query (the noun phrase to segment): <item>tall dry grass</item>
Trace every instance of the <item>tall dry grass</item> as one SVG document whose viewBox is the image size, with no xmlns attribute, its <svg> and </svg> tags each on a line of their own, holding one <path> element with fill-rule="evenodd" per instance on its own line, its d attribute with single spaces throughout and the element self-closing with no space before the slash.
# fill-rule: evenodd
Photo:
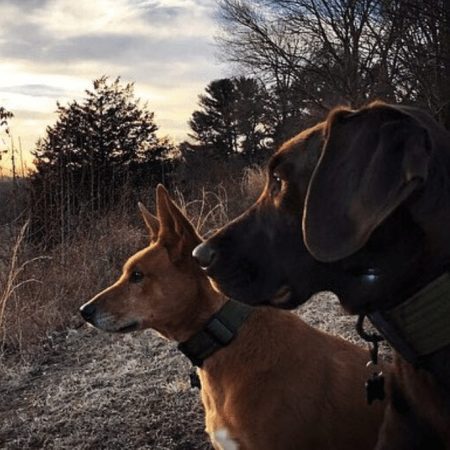
<svg viewBox="0 0 450 450">
<path fill-rule="evenodd" d="M 77 309 L 82 303 L 112 280 L 117 274 L 122 261 L 145 242 L 141 232 L 128 224 L 124 218 L 116 217 L 108 217 L 97 223 L 95 227 L 77 234 L 71 240 L 44 255 L 34 256 L 38 250 L 27 243 L 24 238 L 25 229 L 20 230 L 13 248 L 13 252 L 10 258 L 8 270 L 0 274 L 0 343 L 3 355 L 14 353 L 26 358 L 36 352 L 34 345 L 38 343 L 52 331 L 78 325 Z"/>
<path fill-rule="evenodd" d="M 24 288 L 26 284 L 35 283 L 39 283 L 38 279 L 22 277 L 28 266 L 44 258 L 38 256 L 24 261 L 20 261 L 20 252 L 23 245 L 28 223 L 25 223 L 21 228 L 15 241 L 12 246 L 11 254 L 8 263 L 2 266 L 3 279 L 2 280 L 0 294 L 0 355 L 3 353 L 8 342 L 9 333 L 11 326 L 15 326 L 18 331 L 16 335 L 15 342 L 16 346 L 20 351 L 22 347 L 23 337 L 22 335 L 24 328 L 21 323 L 22 311 L 19 310 L 17 300 L 18 292 Z M 7 328 L 7 322 L 11 322 L 15 322 Z"/>
<path fill-rule="evenodd" d="M 138 210 L 132 215 L 119 205 L 117 209 L 95 220 L 86 220 L 86 224 L 81 224 L 69 240 L 45 253 L 25 240 L 27 224 L 16 230 L 15 237 L 11 237 L 10 228 L 0 229 L 0 236 L 10 234 L 10 244 L 0 248 L 9 249 L 0 253 L 0 356 L 19 355 L 24 359 L 29 359 L 39 354 L 38 345 L 54 331 L 82 325 L 77 309 L 96 293 L 110 284 L 118 275 L 125 260 L 148 242 L 145 227 L 141 225 Z M 206 187 L 199 188 L 193 197 L 185 194 L 181 188 L 172 189 L 172 195 L 202 235 L 208 235 L 245 209 L 247 205 L 259 195 L 264 177 L 258 168 L 247 169 L 242 178 L 210 189 Z"/>
</svg>

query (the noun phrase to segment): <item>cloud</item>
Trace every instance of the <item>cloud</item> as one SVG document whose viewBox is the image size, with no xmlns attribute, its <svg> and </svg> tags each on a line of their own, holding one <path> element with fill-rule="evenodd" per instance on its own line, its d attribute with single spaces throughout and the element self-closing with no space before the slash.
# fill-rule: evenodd
<svg viewBox="0 0 450 450">
<path fill-rule="evenodd" d="M 59 98 L 67 92 L 64 89 L 43 84 L 27 84 L 25 85 L 19 85 L 5 86 L 1 88 L 1 92 L 6 93 L 19 94 L 34 97 L 48 97 Z"/>
<path fill-rule="evenodd" d="M 55 119 L 56 100 L 63 103 L 82 98 L 85 90 L 91 88 L 93 80 L 105 74 L 113 78 L 120 75 L 124 82 L 134 81 L 136 95 L 149 103 L 149 108 L 153 110 L 162 135 L 171 134 L 177 141 L 186 138 L 188 120 L 196 105 L 198 96 L 209 81 L 226 75 L 226 69 L 215 61 L 214 36 L 217 30 L 215 19 L 217 0 L 71 0 L 0 0 L 0 52 L 2 56 L 0 72 L 0 104 L 16 113 L 16 118 L 10 123 L 16 135 L 21 134 L 24 146 L 32 148 L 37 139 Z"/>
</svg>

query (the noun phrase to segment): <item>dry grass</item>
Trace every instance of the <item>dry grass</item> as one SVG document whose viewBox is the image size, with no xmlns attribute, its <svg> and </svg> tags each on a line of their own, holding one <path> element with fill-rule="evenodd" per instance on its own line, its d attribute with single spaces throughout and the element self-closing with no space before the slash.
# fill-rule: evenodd
<svg viewBox="0 0 450 450">
<path fill-rule="evenodd" d="M 70 241 L 46 254 L 39 253 L 25 242 L 26 226 L 13 233 L 5 229 L 0 249 L 0 320 L 3 353 L 0 358 L 0 448 L 10 450 L 38 448 L 53 449 L 109 449 L 202 450 L 211 448 L 203 431 L 203 414 L 197 390 L 189 386 L 190 365 L 173 345 L 150 332 L 123 336 L 109 335 L 87 327 L 79 318 L 78 307 L 116 278 L 125 259 L 148 242 L 136 208 L 136 214 L 129 217 L 119 212 L 108 215 L 86 229 L 81 229 Z M 246 207 L 260 193 L 262 176 L 256 168 L 247 172 L 243 181 L 228 188 L 221 186 L 213 190 L 202 189 L 197 199 L 189 199 L 176 189 L 176 199 L 203 234 L 220 226 Z M 298 311 L 307 322 L 327 331 L 356 341 L 353 318 L 343 314 L 334 295 L 322 293 Z"/>
<path fill-rule="evenodd" d="M 27 223 L 21 227 L 15 242 L 12 245 L 11 255 L 9 255 L 9 261 L 3 261 L 1 273 L 3 274 L 0 286 L 0 358 L 12 339 L 17 350 L 22 354 L 23 346 L 23 335 L 27 327 L 22 324 L 27 312 L 32 316 L 32 311 L 25 311 L 21 308 L 18 299 L 18 292 L 24 289 L 28 283 L 40 283 L 38 279 L 23 277 L 29 266 L 45 258 L 37 256 L 24 261 L 20 261 L 20 252 L 23 245 L 28 224 Z M 10 330 L 16 330 L 15 334 Z"/>
<path fill-rule="evenodd" d="M 190 388 L 188 375 L 190 370 L 188 362 L 178 354 L 174 346 L 148 332 L 125 336 L 110 335 L 85 327 L 53 334 L 45 341 L 46 349 L 40 361 L 36 361 L 19 372 L 15 366 L 5 368 L 0 393 L 0 448 L 18 450 L 33 448 L 58 449 L 118 449 L 129 448 L 198 450 L 210 448 L 203 431 L 203 415 L 197 390 Z"/>
<path fill-rule="evenodd" d="M 265 169 L 259 166 L 253 166 L 245 168 L 243 176 L 241 183 L 242 194 L 244 198 L 256 199 L 260 194 L 263 190 L 264 186 L 266 182 L 266 173 Z"/>
<path fill-rule="evenodd" d="M 19 230 L 11 253 L 0 254 L 0 260 L 9 268 L 0 274 L 1 298 L 2 354 L 0 372 L 0 447 L 11 449 L 38 448 L 93 448 L 206 449 L 210 447 L 203 430 L 203 414 L 197 390 L 191 388 L 189 382 L 190 366 L 174 347 L 149 333 L 133 336 L 110 336 L 87 328 L 78 316 L 78 307 L 116 278 L 125 259 L 148 242 L 136 208 L 136 215 L 128 217 L 122 212 L 113 213 L 96 222 L 87 229 L 81 230 L 68 242 L 37 258 L 31 256 L 37 252 L 24 241 L 26 228 Z M 239 203 L 229 197 L 232 190 L 220 186 L 213 190 L 202 189 L 200 198 L 192 200 L 183 196 L 180 190 L 175 191 L 176 200 L 188 214 L 201 233 L 217 228 L 229 220 L 231 202 Z M 242 192 L 237 190 L 236 197 L 241 198 Z"/>
<path fill-rule="evenodd" d="M 26 226 L 11 233 L 11 227 L 5 226 L 0 231 L 0 236 L 8 236 L 6 244 L 0 252 L 0 337 L 1 355 L 20 354 L 23 360 L 36 357 L 36 345 L 51 332 L 79 325 L 78 307 L 117 277 L 125 260 L 132 254 L 147 244 L 146 230 L 142 225 L 137 207 L 134 214 L 128 215 L 120 205 L 117 210 L 79 229 L 69 240 L 45 253 L 25 241 Z M 210 190 L 202 187 L 196 199 L 187 198 L 179 188 L 173 191 L 176 201 L 192 220 L 201 235 L 207 235 L 221 226 L 247 206 L 259 193 L 261 184 L 258 180 L 259 168 L 246 170 L 243 180 L 225 187 L 222 183 Z M 248 199 L 244 204 L 242 198 Z"/>
<path fill-rule="evenodd" d="M 142 231 L 134 228 L 123 219 L 108 217 L 86 232 L 81 232 L 65 245 L 55 248 L 45 255 L 33 256 L 37 251 L 24 242 L 24 227 L 20 232 L 13 249 L 7 271 L 0 274 L 1 340 L 3 354 L 19 353 L 23 359 L 35 357 L 36 346 L 48 333 L 81 323 L 77 315 L 78 307 L 96 292 L 108 284 L 117 275 L 123 261 L 146 242 Z"/>
<path fill-rule="evenodd" d="M 175 346 L 149 331 L 123 336 L 106 334 L 85 326 L 79 329 L 50 334 L 45 343 L 45 350 L 38 361 L 22 366 L 20 371 L 16 365 L 8 364 L 3 368 L 0 392 L 0 448 L 7 450 L 19 450 L 33 448 L 58 449 L 110 449 L 199 450 L 211 448 L 203 431 L 203 413 L 197 390 L 190 387 L 188 375 L 191 369 L 186 359 L 176 350 Z M 335 296 L 322 292 L 296 312 L 306 321 L 323 330 L 360 342 L 354 331 L 354 317 L 344 315 Z"/>
</svg>

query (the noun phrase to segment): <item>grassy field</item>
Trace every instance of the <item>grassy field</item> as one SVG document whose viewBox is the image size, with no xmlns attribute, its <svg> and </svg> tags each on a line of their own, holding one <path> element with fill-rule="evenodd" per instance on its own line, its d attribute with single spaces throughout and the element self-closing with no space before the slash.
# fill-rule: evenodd
<svg viewBox="0 0 450 450">
<path fill-rule="evenodd" d="M 0 225 L 0 356 L 18 352 L 23 359 L 33 358 L 36 350 L 34 346 L 50 332 L 63 329 L 73 325 L 73 318 L 78 316 L 78 307 L 116 279 L 127 258 L 148 244 L 148 236 L 138 209 L 125 205 L 118 204 L 114 210 L 93 220 L 89 218 L 77 220 L 81 225 L 75 229 L 70 238 L 48 250 L 26 240 L 28 225 L 23 221 Z M 178 204 L 182 207 L 201 235 L 206 236 L 235 216 L 256 198 L 262 186 L 261 170 L 257 168 L 245 173 L 241 180 L 227 187 L 219 185 L 210 190 L 200 189 L 193 198 L 186 197 L 181 190 L 175 188 L 172 193 Z M 152 210 L 153 198 L 149 195 L 146 202 Z"/>
<path fill-rule="evenodd" d="M 190 387 L 189 376 L 192 369 L 186 358 L 177 351 L 174 345 L 149 331 L 122 336 L 106 334 L 84 325 L 59 332 L 51 333 L 42 345 L 40 356 L 31 363 L 18 364 L 11 360 L 4 363 L 0 391 L 0 448 L 18 450 L 32 448 L 59 449 L 119 449 L 190 450 L 211 448 L 203 431 L 203 414 L 198 390 Z M 306 321 L 322 329 L 354 341 L 359 341 L 354 332 L 354 317 L 344 315 L 335 296 L 323 292 L 296 312 Z"/>
<path fill-rule="evenodd" d="M 115 279 L 127 257 L 147 244 L 147 237 L 136 207 L 135 214 L 125 214 L 119 209 L 101 218 L 84 230 L 80 228 L 64 245 L 45 252 L 26 241 L 26 225 L 3 224 L 0 236 L 0 449 L 118 449 L 189 450 L 210 448 L 204 429 L 202 409 L 197 388 L 191 388 L 189 377 L 192 370 L 187 360 L 169 343 L 150 331 L 123 336 L 105 334 L 87 326 L 78 315 L 78 307 Z M 187 199 L 177 190 L 175 196 L 203 235 L 220 226 L 246 207 L 241 198 L 246 198 L 248 203 L 257 196 L 261 188 L 261 173 L 256 170 L 247 173 L 239 183 L 234 183 L 234 190 L 221 187 L 212 192 L 201 191 L 196 199 Z M 296 312 L 308 323 L 356 342 L 354 318 L 344 315 L 336 298 L 328 293 L 321 293 Z"/>
</svg>

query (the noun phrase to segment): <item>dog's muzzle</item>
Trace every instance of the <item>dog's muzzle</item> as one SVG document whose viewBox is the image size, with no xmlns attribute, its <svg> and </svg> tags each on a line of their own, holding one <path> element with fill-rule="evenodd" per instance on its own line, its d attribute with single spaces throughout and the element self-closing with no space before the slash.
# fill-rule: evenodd
<svg viewBox="0 0 450 450">
<path fill-rule="evenodd" d="M 87 303 L 82 306 L 81 307 L 79 311 L 84 320 L 85 320 L 90 323 L 94 323 L 94 319 L 96 311 L 96 308 L 94 304 L 90 303 Z"/>
</svg>

